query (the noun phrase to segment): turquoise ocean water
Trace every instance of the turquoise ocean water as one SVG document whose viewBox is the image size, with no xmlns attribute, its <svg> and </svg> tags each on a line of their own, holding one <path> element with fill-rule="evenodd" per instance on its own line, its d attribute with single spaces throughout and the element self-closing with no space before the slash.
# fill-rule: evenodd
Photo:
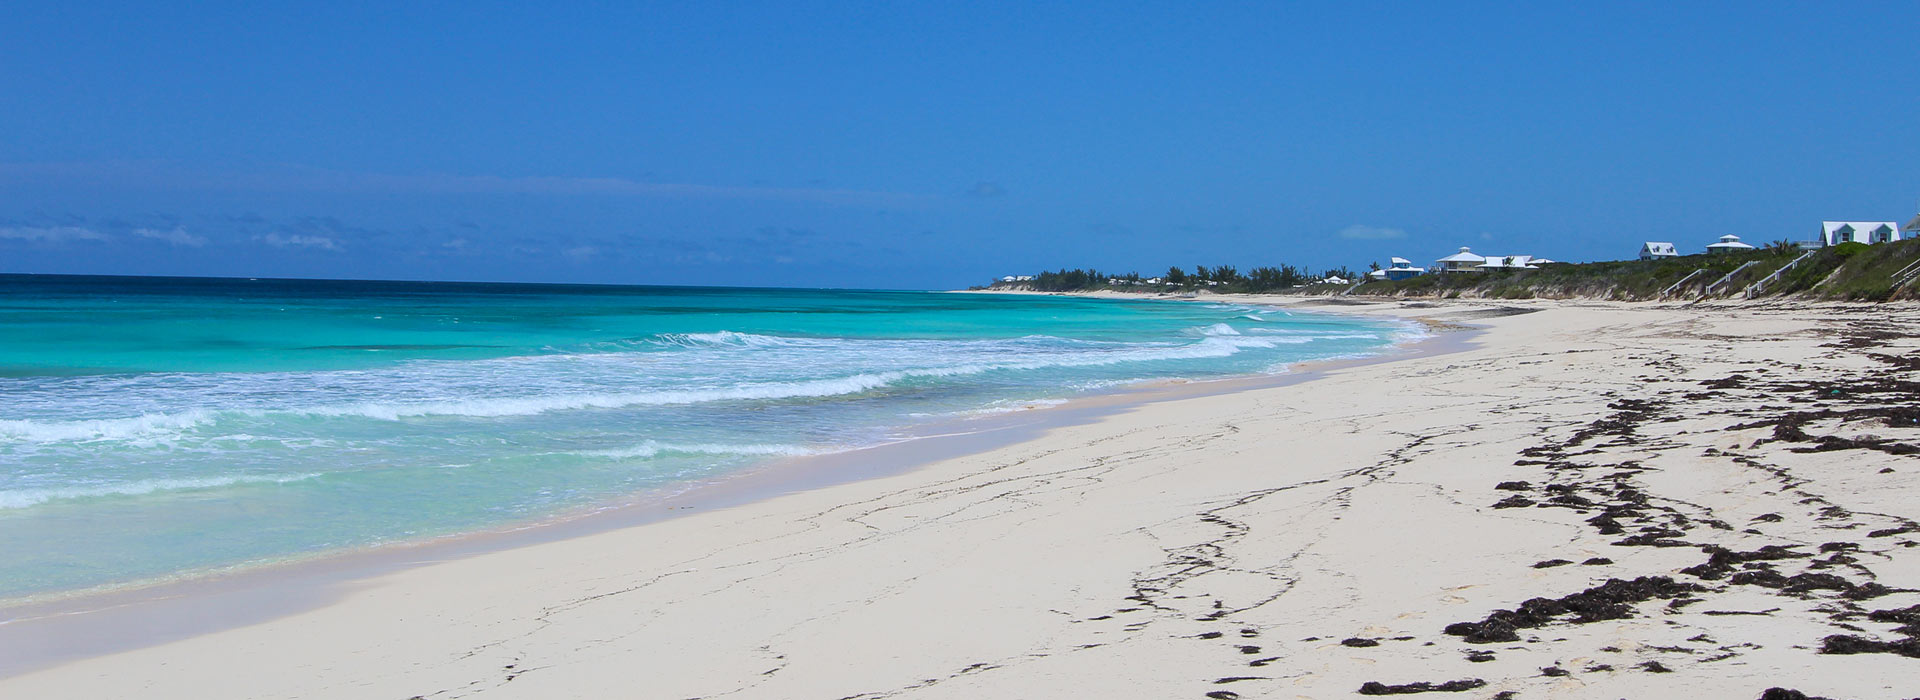
<svg viewBox="0 0 1920 700">
<path fill-rule="evenodd" d="M 1416 331 L 1386 322 L 1268 311 L 1226 303 L 1188 303 L 912 292 L 0 275 L 0 600 L 136 582 L 540 520 L 784 457 L 859 448 L 900 439 L 917 426 L 1043 405 L 1140 381 L 1272 373 L 1303 360 L 1375 353 Z"/>
</svg>

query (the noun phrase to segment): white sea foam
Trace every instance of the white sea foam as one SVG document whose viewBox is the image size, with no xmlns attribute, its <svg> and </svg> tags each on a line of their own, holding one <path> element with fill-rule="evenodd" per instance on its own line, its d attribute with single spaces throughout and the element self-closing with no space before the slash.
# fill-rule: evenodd
<svg viewBox="0 0 1920 700">
<path fill-rule="evenodd" d="M 579 451 L 567 453 L 579 456 L 611 458 L 616 459 L 647 459 L 664 454 L 764 456 L 802 456 L 821 453 L 823 451 L 790 445 L 770 444 L 699 444 L 665 443 L 648 440 L 634 446 L 612 449 Z"/>
<path fill-rule="evenodd" d="M 523 397 L 496 397 L 438 401 L 392 403 L 374 402 L 303 409 L 288 412 L 324 417 L 354 417 L 393 420 L 416 417 L 441 416 L 486 418 L 534 415 L 556 411 L 698 404 L 712 402 L 820 398 L 858 394 L 886 387 L 903 379 L 914 377 L 948 376 L 962 369 L 935 369 L 857 374 L 841 377 L 799 381 L 752 383 L 717 387 Z"/>
<path fill-rule="evenodd" d="M 853 396 L 917 382 L 1007 371 L 1024 371 L 1230 357 L 1250 349 L 1268 349 L 1323 339 L 1376 337 L 1362 334 L 1280 334 L 1257 328 L 1251 337 L 1223 322 L 1190 329 L 1197 342 L 1124 343 L 1070 340 L 1046 336 L 974 341 L 809 339 L 730 332 L 662 336 L 664 342 L 745 349 L 727 358 L 649 359 L 649 353 L 524 357 L 472 362 L 412 365 L 409 373 L 348 372 L 247 378 L 253 390 L 227 392 L 248 402 L 219 410 L 201 408 L 123 418 L 0 421 L 0 447 L 9 442 L 153 441 L 180 438 L 197 431 L 217 435 L 209 423 L 229 420 L 253 422 L 289 417 L 401 420 L 425 417 L 499 418 L 575 410 L 687 405 L 729 401 L 769 401 Z M 907 367 L 808 379 L 751 381 L 754 376 L 772 376 L 816 369 L 836 363 L 857 367 Z M 364 400 L 333 404 L 289 405 L 285 396 L 312 399 L 358 393 L 371 396 Z M 709 375 L 676 381 L 674 375 L 694 372 Z M 611 386 L 613 391 L 578 391 L 588 386 Z M 731 383 L 715 381 L 730 375 L 750 379 Z M 660 362 L 677 362 L 656 378 Z"/>
<path fill-rule="evenodd" d="M 661 344 L 684 347 L 777 347 L 818 344 L 823 341 L 830 342 L 837 339 L 809 339 L 790 337 L 772 336 L 723 330 L 709 333 L 683 333 L 663 334 L 655 337 L 650 341 Z"/>
<path fill-rule="evenodd" d="M 0 510 L 28 508 L 53 501 L 71 500 L 117 496 L 138 496 L 164 492 L 207 490 L 247 484 L 283 484 L 315 478 L 320 474 L 300 474 L 296 475 L 239 475 L 219 477 L 142 480 L 122 483 L 37 489 L 0 490 Z"/>
<path fill-rule="evenodd" d="M 918 412 L 907 414 L 916 418 L 949 417 L 982 417 L 1022 412 L 1058 406 L 1069 402 L 1065 399 L 1036 399 L 1034 400 L 999 400 L 979 408 L 939 413 Z"/>
<path fill-rule="evenodd" d="M 155 413 L 125 418 L 61 421 L 0 420 L 0 438 L 8 438 L 25 442 L 65 442 L 110 439 L 129 439 L 161 433 L 174 433 L 201 425 L 214 416 L 212 411 L 196 409 L 171 414 Z"/>
</svg>

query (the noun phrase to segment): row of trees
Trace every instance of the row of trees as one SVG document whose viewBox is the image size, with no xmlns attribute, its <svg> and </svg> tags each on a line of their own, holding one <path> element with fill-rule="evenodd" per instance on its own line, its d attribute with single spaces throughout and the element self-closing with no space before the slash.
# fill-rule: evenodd
<svg viewBox="0 0 1920 700">
<path fill-rule="evenodd" d="M 1081 291 L 1120 286 L 1150 285 L 1175 288 L 1208 287 L 1221 291 L 1258 292 L 1290 288 L 1333 277 L 1356 281 L 1358 274 L 1344 267 L 1331 269 L 1316 275 L 1305 268 L 1284 264 L 1277 267 L 1256 267 L 1243 274 L 1233 266 L 1225 265 L 1213 267 L 1196 266 L 1191 272 L 1175 266 L 1158 278 L 1143 278 L 1138 272 L 1130 272 L 1123 275 L 1102 273 L 1096 269 L 1064 269 L 1052 272 L 1041 272 L 1026 284 L 1036 291 Z"/>
</svg>

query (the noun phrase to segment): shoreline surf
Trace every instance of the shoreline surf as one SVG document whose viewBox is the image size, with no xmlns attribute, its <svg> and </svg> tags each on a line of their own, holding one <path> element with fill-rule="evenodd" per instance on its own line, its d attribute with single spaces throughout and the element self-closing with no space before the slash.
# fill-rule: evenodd
<svg viewBox="0 0 1920 700">
<path fill-rule="evenodd" d="M 184 290 L 150 281 L 122 281 L 144 297 L 57 286 L 0 311 L 0 327 L 34 340 L 0 350 L 12 372 L 0 384 L 0 548 L 16 553 L 12 567 L 0 573 L 0 598 L 13 599 L 389 542 L 485 529 L 600 505 L 658 486 L 706 478 L 773 457 L 858 448 L 893 441 L 897 431 L 947 416 L 990 414 L 1157 378 L 1239 376 L 1302 360 L 1373 351 L 1403 334 L 1394 323 L 1307 316 L 1265 319 L 1228 306 L 1105 301 L 964 298 L 935 293 L 783 292 L 633 288 L 602 296 L 445 294 L 419 284 L 397 299 L 334 283 L 317 292 L 293 284 L 262 300 L 250 285 L 204 282 Z M 468 337 L 506 356 L 474 358 L 459 350 L 361 351 L 362 346 L 434 348 Z M 147 366 L 145 371 L 74 375 L 86 367 Z"/>
<path fill-rule="evenodd" d="M 17 598 L 0 605 L 0 637 L 40 638 L 39 655 L 19 654 L 0 662 L 0 679 L 76 660 L 251 624 L 326 605 L 351 589 L 354 582 L 426 564 L 650 524 L 688 513 L 734 507 L 792 493 L 910 472 L 937 461 L 1029 441 L 1059 427 L 1083 424 L 1145 404 L 1301 383 L 1343 367 L 1391 362 L 1462 350 L 1474 334 L 1425 332 L 1358 356 L 1312 359 L 1290 364 L 1284 372 L 1201 379 L 1144 380 L 1058 401 L 1004 412 L 945 415 L 913 427 L 916 432 L 885 443 L 835 451 L 776 457 L 738 471 L 631 492 L 622 498 L 496 527 L 188 572 L 173 576 Z M 128 628 L 154 631 L 150 637 L 132 639 L 109 631 Z"/>
</svg>

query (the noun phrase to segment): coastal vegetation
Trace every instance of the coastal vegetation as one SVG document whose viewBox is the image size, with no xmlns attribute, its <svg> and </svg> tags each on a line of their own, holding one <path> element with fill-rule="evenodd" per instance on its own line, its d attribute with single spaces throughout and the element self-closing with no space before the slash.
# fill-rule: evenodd
<svg viewBox="0 0 1920 700">
<path fill-rule="evenodd" d="M 1784 240 L 1750 251 L 1713 255 L 1706 254 L 1654 259 L 1544 264 L 1535 269 L 1499 269 L 1443 274 L 1425 274 L 1403 280 L 1370 280 L 1344 266 L 1316 274 L 1292 265 L 1254 268 L 1243 274 L 1232 266 L 1172 268 L 1161 276 L 1142 279 L 1137 273 L 1110 275 L 1091 269 L 1039 273 L 1028 280 L 996 282 L 985 289 L 1018 289 L 1053 292 L 1113 291 L 1160 294 L 1192 293 L 1202 290 L 1219 293 L 1283 293 L 1313 295 L 1519 299 L 1530 298 L 1585 298 L 1623 300 L 1689 299 L 1710 297 L 1789 296 L 1836 300 L 1867 301 L 1920 298 L 1920 239 L 1871 245 L 1848 243 L 1806 251 Z"/>
<path fill-rule="evenodd" d="M 1038 273 L 1028 280 L 998 282 L 988 288 L 1015 288 L 1049 292 L 1074 292 L 1110 289 L 1145 292 L 1172 292 L 1195 289 L 1238 293 L 1272 292 L 1314 285 L 1328 278 L 1355 280 L 1360 274 L 1344 267 L 1327 270 L 1317 275 L 1303 267 L 1282 264 L 1252 268 L 1243 273 L 1232 265 L 1196 266 L 1190 271 L 1174 265 L 1160 276 L 1143 276 L 1137 272 L 1110 274 L 1094 269 L 1065 269 Z"/>
</svg>

